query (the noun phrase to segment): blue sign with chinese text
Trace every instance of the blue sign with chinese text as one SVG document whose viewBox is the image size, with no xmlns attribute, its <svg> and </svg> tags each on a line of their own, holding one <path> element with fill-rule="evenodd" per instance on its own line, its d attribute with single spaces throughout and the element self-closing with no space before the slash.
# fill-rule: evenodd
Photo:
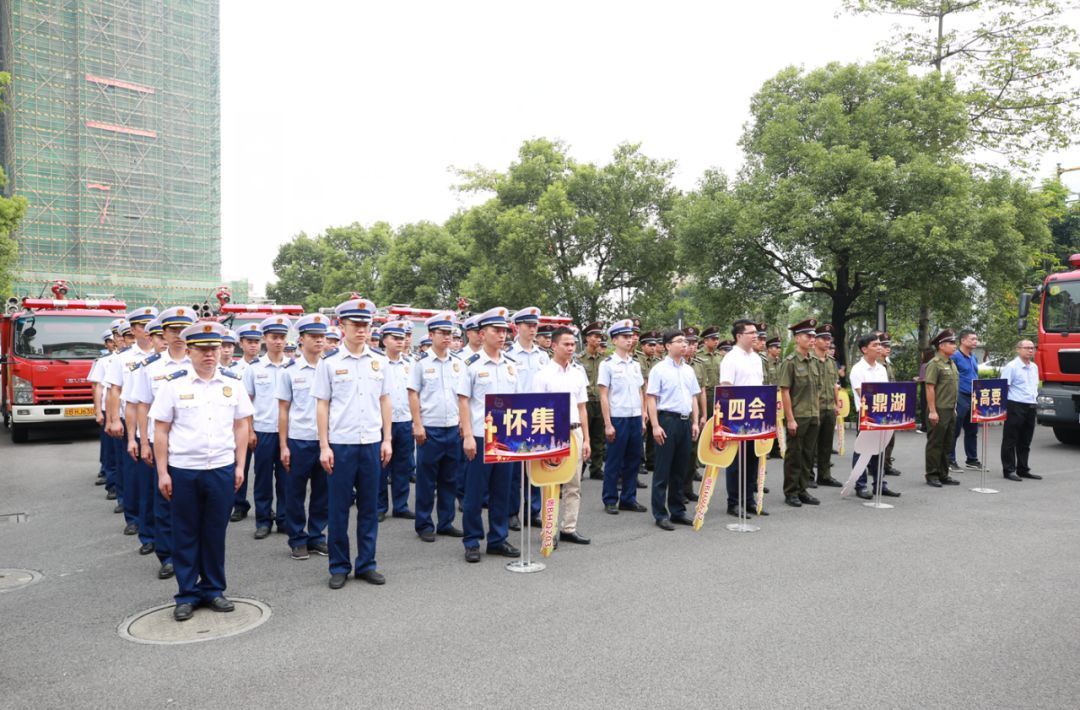
<svg viewBox="0 0 1080 710">
<path fill-rule="evenodd" d="M 493 394 L 485 396 L 484 449 L 484 463 L 491 463 L 564 458 L 570 453 L 570 393 L 557 393 L 507 394 Z"/>
<path fill-rule="evenodd" d="M 864 382 L 860 389 L 859 430 L 893 430 L 914 429 L 916 425 L 915 419 L 917 400 L 915 382 Z"/>
<path fill-rule="evenodd" d="M 756 386 L 738 386 L 722 385 L 715 388 L 713 417 L 714 421 L 713 438 L 714 442 L 737 440 L 771 439 L 776 437 L 777 413 L 777 389 L 776 385 Z"/>
<path fill-rule="evenodd" d="M 971 423 L 975 423 L 1005 421 L 1007 417 L 1007 403 L 1008 384 L 1006 379 L 974 379 L 972 393 Z"/>
</svg>

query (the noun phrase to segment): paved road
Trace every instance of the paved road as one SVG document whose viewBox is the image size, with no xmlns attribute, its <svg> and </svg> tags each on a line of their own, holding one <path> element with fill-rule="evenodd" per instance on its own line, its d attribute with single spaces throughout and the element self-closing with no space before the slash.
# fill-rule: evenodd
<svg viewBox="0 0 1080 710">
<path fill-rule="evenodd" d="M 590 548 L 561 547 L 539 575 L 510 575 L 494 557 L 467 566 L 459 541 L 419 542 L 408 521 L 390 519 L 380 529 L 378 558 L 389 584 L 380 588 L 353 582 L 337 593 L 326 588 L 326 560 L 291 561 L 283 535 L 255 542 L 251 518 L 229 529 L 228 593 L 265 601 L 274 611 L 267 624 L 237 637 L 183 646 L 145 646 L 120 639 L 116 628 L 129 614 L 169 601 L 176 583 L 156 580 L 153 557 L 141 557 L 94 480 L 97 441 L 55 439 L 17 446 L 0 441 L 0 514 L 26 512 L 25 523 L 0 523 L 0 566 L 40 569 L 42 582 L 0 595 L 0 707 L 431 707 L 536 705 L 572 708 L 701 706 L 962 708 L 1077 707 L 1080 646 L 1080 514 L 1080 451 L 1057 444 L 1046 429 L 1038 429 L 1033 463 L 1045 481 L 1014 483 L 991 477 L 999 496 L 969 493 L 977 473 L 960 473 L 964 487 L 936 490 L 921 484 L 922 436 L 905 432 L 896 447 L 902 476 L 889 482 L 904 493 L 895 510 L 875 511 L 828 490 L 819 509 L 791 509 L 781 504 L 778 461 L 770 462 L 770 516 L 753 536 L 726 532 L 720 492 L 702 532 L 658 530 L 648 514 L 603 515 L 597 481 L 585 481 L 581 530 L 595 541 Z"/>
</svg>

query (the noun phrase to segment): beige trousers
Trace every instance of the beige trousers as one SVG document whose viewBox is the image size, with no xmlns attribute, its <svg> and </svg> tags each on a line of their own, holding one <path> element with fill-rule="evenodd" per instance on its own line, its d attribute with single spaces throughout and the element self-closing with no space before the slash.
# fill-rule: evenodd
<svg viewBox="0 0 1080 710">
<path fill-rule="evenodd" d="M 561 523 L 559 527 L 560 532 L 576 532 L 577 521 L 580 508 L 581 490 L 581 453 L 583 445 L 582 429 L 580 427 L 571 431 L 576 441 L 579 461 L 574 467 L 574 478 L 561 486 Z"/>
</svg>

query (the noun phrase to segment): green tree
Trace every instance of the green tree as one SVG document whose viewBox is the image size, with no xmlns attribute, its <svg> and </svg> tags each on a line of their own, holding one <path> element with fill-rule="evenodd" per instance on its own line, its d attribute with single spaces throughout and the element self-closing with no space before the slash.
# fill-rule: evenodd
<svg viewBox="0 0 1080 710">
<path fill-rule="evenodd" d="M 1068 5 L 1057 0 L 843 0 L 843 8 L 858 14 L 893 15 L 903 19 L 880 49 L 886 56 L 942 72 L 952 72 L 966 99 L 971 130 L 969 145 L 1005 153 L 1015 165 L 1031 166 L 1027 158 L 1055 149 L 1064 149 L 1076 140 L 1080 125 L 1077 109 L 1080 100 L 1078 34 L 1063 14 Z"/>
<path fill-rule="evenodd" d="M 0 194 L 0 294 L 11 294 L 14 273 L 18 257 L 18 247 L 14 234 L 28 207 L 28 201 L 18 194 L 7 198 Z M 10 74 L 0 71 L 0 96 L 5 95 L 10 82 Z M 4 171 L 0 167 L 0 189 L 6 186 L 7 180 Z M 6 111 L 7 105 L 0 100 L 0 112 Z"/>
<path fill-rule="evenodd" d="M 380 283 L 377 291 L 380 305 L 392 303 L 409 303 L 422 308 L 455 308 L 462 284 L 469 272 L 468 247 L 459 235 L 451 234 L 445 227 L 426 222 L 404 225 L 397 230 L 386 253 L 381 258 L 379 268 Z"/>
<path fill-rule="evenodd" d="M 751 119 L 741 140 L 747 160 L 738 183 L 726 191 L 736 213 L 718 221 L 711 253 L 725 256 L 712 263 L 718 283 L 741 284 L 775 280 L 789 294 L 826 305 L 822 316 L 837 327 L 837 352 L 843 358 L 848 319 L 869 319 L 881 288 L 902 306 L 905 294 L 932 293 L 929 302 L 949 313 L 974 299 L 966 297 L 966 284 L 989 285 L 1016 272 L 1011 262 L 1027 263 L 1047 235 L 1030 216 L 1027 203 L 1016 204 L 1024 186 L 1003 174 L 984 181 L 958 158 L 968 136 L 966 105 L 947 75 L 912 76 L 903 65 L 880 61 L 866 66 L 833 64 L 808 73 L 789 67 L 767 82 L 751 101 Z"/>
<path fill-rule="evenodd" d="M 610 163 L 600 166 L 572 161 L 564 144 L 546 139 L 525 141 L 516 160 L 505 173 L 482 169 L 460 172 L 463 192 L 494 192 L 494 198 L 462 215 L 452 227 L 469 236 L 473 266 L 465 285 L 466 294 L 479 306 L 530 304 L 569 315 L 580 323 L 623 313 L 645 288 L 669 291 L 674 270 L 674 241 L 669 219 L 678 193 L 670 185 L 674 164 L 645 156 L 638 145 L 624 144 L 615 149 Z"/>
</svg>

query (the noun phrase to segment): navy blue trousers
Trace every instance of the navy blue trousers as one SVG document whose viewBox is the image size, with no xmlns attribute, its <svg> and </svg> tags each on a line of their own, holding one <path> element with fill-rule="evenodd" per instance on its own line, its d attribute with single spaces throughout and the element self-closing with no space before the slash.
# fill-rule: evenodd
<svg viewBox="0 0 1080 710">
<path fill-rule="evenodd" d="M 108 492 L 113 492 L 117 490 L 117 462 L 115 454 L 116 450 L 113 438 L 107 434 L 104 426 L 100 428 L 101 452 L 101 468 L 106 480 L 105 487 Z"/>
<path fill-rule="evenodd" d="M 330 444 L 334 457 L 333 473 L 328 476 L 329 502 L 328 544 L 329 550 L 329 570 L 331 574 L 348 573 L 352 570 L 359 574 L 376 569 L 375 555 L 378 529 L 377 513 L 378 485 L 380 472 L 379 443 L 367 444 Z M 354 501 L 357 509 L 356 525 L 357 555 L 354 562 L 350 562 L 349 527 L 349 514 Z"/>
<path fill-rule="evenodd" d="M 308 441 L 289 438 L 287 444 L 289 449 L 291 470 L 287 473 L 286 524 L 291 548 L 325 542 L 325 532 L 328 521 L 328 487 L 327 476 L 320 463 L 320 446 L 318 441 Z M 310 502 L 306 505 L 310 485 Z"/>
<path fill-rule="evenodd" d="M 744 444 L 745 448 L 739 453 L 736 458 L 726 469 L 727 506 L 731 507 L 739 504 L 738 495 L 739 476 L 741 471 L 742 461 L 742 451 L 746 453 L 746 469 L 744 481 L 744 500 L 742 504 L 748 512 L 757 508 L 754 502 L 754 494 L 756 490 L 758 459 L 754 446 L 755 441 L 750 440 L 737 445 Z"/>
<path fill-rule="evenodd" d="M 483 438 L 475 437 L 477 449 L 476 455 L 469 464 L 466 480 L 463 517 L 464 538 L 463 542 L 466 549 L 478 548 L 485 535 L 481 510 L 486 497 L 488 502 L 488 527 L 487 544 L 489 548 L 506 542 L 508 534 L 509 489 L 515 463 L 487 464 L 483 463 Z"/>
<path fill-rule="evenodd" d="M 234 508 L 244 512 L 248 512 L 251 506 L 247 499 L 247 494 L 252 462 L 254 455 L 254 448 L 249 447 L 246 455 L 244 473 L 244 479 L 240 487 L 234 494 Z"/>
<path fill-rule="evenodd" d="M 278 432 L 256 432 L 257 440 L 254 457 L 254 495 L 256 527 L 270 527 L 275 521 L 280 529 L 285 530 L 285 502 L 286 498 L 285 481 L 286 473 L 280 459 L 280 441 Z"/>
<path fill-rule="evenodd" d="M 605 450 L 602 497 L 605 505 L 623 504 L 628 505 L 636 504 L 637 476 L 641 463 L 642 455 L 642 416 L 635 417 L 612 417 L 611 421 L 615 431 L 615 440 L 607 443 Z"/>
<path fill-rule="evenodd" d="M 693 446 L 692 435 L 689 419 L 683 419 L 677 415 L 659 412 L 657 424 L 664 430 L 666 437 L 663 445 L 657 445 L 655 449 L 655 464 L 651 495 L 651 509 L 656 520 L 685 515 L 686 507 L 681 492 L 684 478 L 687 473 Z"/>
<path fill-rule="evenodd" d="M 143 524 L 140 515 L 141 492 L 138 473 L 137 463 L 129 454 L 127 448 L 127 430 L 125 421 L 123 436 L 117 442 L 117 452 L 119 457 L 122 486 L 124 493 L 123 503 L 125 522 L 129 524 L 134 523 L 140 527 L 140 540 Z"/>
<path fill-rule="evenodd" d="M 226 587 L 224 563 L 226 530 L 233 499 L 235 465 L 206 470 L 196 470 L 167 467 L 173 482 L 172 508 L 174 541 L 173 560 L 178 589 L 175 599 L 177 604 L 207 602 L 223 594 Z"/>
<path fill-rule="evenodd" d="M 462 445 L 457 426 L 445 427 L 425 427 L 426 442 L 417 448 L 417 479 L 415 499 L 415 529 L 417 533 L 436 529 L 431 515 L 437 499 L 438 531 L 445 531 L 453 525 L 456 513 L 455 506 L 458 468 L 462 452 Z"/>
<path fill-rule="evenodd" d="M 125 504 L 126 497 L 124 491 L 125 470 L 126 466 L 125 461 L 129 459 L 126 450 L 126 428 L 124 434 L 119 438 L 109 437 L 113 452 L 115 489 L 117 494 L 117 504 L 122 506 L 126 525 L 137 521 L 137 516 L 132 518 Z"/>
<path fill-rule="evenodd" d="M 979 461 L 978 444 L 978 435 L 980 424 L 970 422 L 972 393 L 959 393 L 956 408 L 956 426 L 952 449 L 950 453 L 950 461 L 957 462 L 956 451 L 956 443 L 962 432 L 966 462 Z"/>
<path fill-rule="evenodd" d="M 403 513 L 409 510 L 408 502 L 411 477 L 415 469 L 414 448 L 414 440 L 412 434 L 412 422 L 392 422 L 391 434 L 392 456 L 388 465 L 382 468 L 380 472 L 378 513 L 389 512 L 391 499 L 394 513 Z M 389 485 L 389 496 L 387 489 Z"/>
<path fill-rule="evenodd" d="M 140 459 L 132 463 L 136 478 L 139 492 L 138 500 L 139 516 L 139 531 L 138 536 L 141 542 L 146 543 L 156 543 L 156 497 L 161 494 L 157 491 L 157 478 L 155 469 Z M 141 452 L 141 439 L 136 437 L 137 450 Z"/>
</svg>

